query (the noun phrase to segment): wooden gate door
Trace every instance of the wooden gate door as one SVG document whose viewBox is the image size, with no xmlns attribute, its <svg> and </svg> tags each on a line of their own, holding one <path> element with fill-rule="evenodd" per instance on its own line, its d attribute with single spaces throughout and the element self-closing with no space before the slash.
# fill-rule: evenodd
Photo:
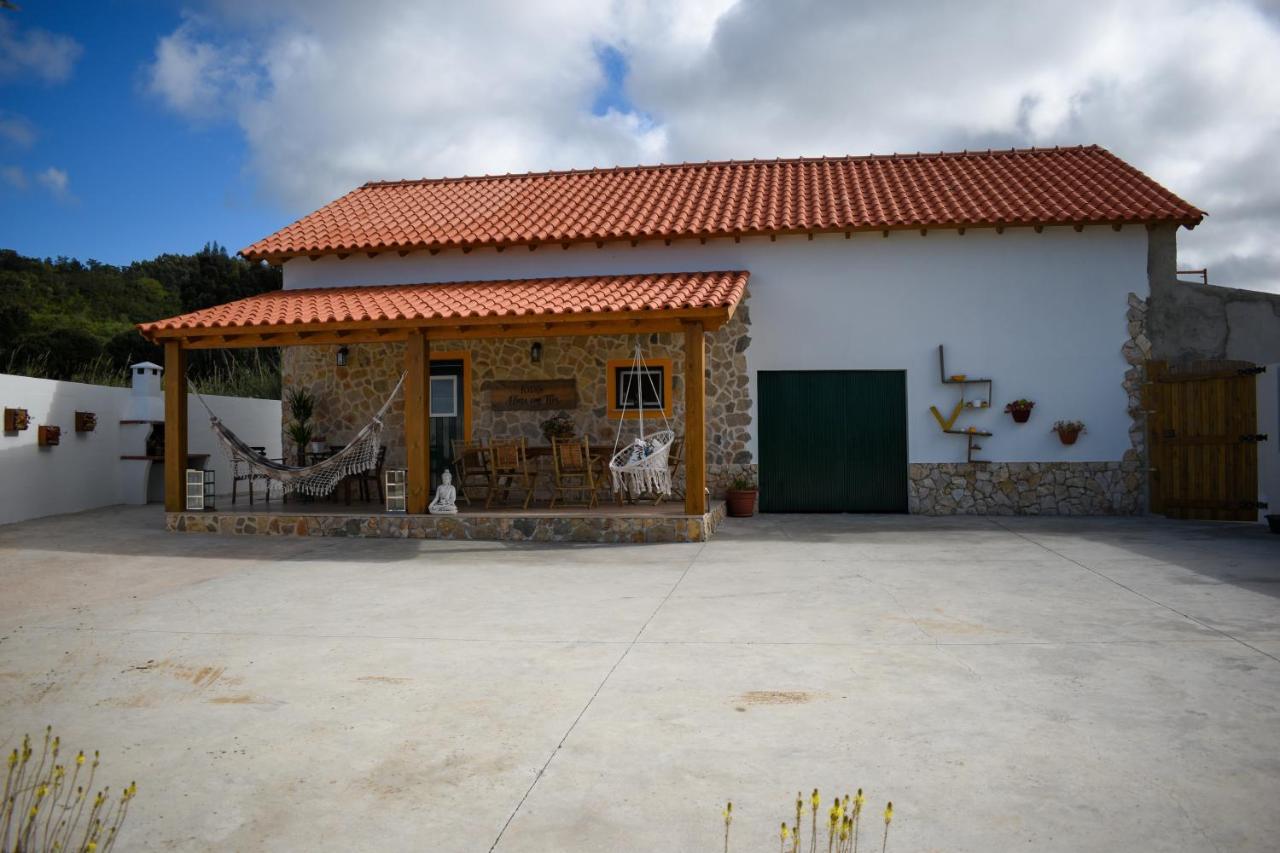
<svg viewBox="0 0 1280 853">
<path fill-rule="evenodd" d="M 1257 435 L 1255 375 L 1263 369 L 1237 362 L 1203 362 L 1184 368 L 1173 368 L 1163 361 L 1147 362 L 1146 406 L 1148 413 L 1148 444 L 1151 462 L 1151 510 L 1173 518 L 1250 521 L 1257 520 L 1257 442 L 1264 437 Z"/>
</svg>

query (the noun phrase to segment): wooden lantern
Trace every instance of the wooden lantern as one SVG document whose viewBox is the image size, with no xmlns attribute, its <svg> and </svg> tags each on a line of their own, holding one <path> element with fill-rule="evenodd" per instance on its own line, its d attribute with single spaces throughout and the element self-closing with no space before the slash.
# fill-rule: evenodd
<svg viewBox="0 0 1280 853">
<path fill-rule="evenodd" d="M 391 512 L 407 512 L 407 472 L 403 469 L 386 469 L 384 476 L 384 494 L 386 502 L 386 511 Z"/>
<path fill-rule="evenodd" d="M 38 428 L 38 445 L 42 447 L 56 446 L 60 444 L 60 439 L 61 431 L 59 426 L 53 425 L 40 425 Z"/>
<path fill-rule="evenodd" d="M 28 429 L 30 420 L 28 410 L 21 408 L 11 408 L 5 407 L 3 413 L 3 428 L 5 432 L 13 432 L 22 431 Z"/>
<path fill-rule="evenodd" d="M 75 432 L 92 432 L 96 429 L 97 417 L 95 413 L 91 412 L 75 411 L 74 416 Z"/>
</svg>

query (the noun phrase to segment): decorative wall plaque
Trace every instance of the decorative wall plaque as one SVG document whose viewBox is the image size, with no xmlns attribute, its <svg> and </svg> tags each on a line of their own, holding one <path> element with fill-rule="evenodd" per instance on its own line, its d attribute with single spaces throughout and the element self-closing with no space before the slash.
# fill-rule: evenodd
<svg viewBox="0 0 1280 853">
<path fill-rule="evenodd" d="M 485 389 L 490 397 L 491 408 L 495 411 L 536 411 L 577 408 L 578 398 L 575 379 L 565 379 L 535 380 L 497 380 L 486 382 Z"/>
<path fill-rule="evenodd" d="M 22 408 L 9 408 L 5 407 L 3 414 L 4 422 L 3 428 L 5 432 L 13 432 L 22 431 L 28 429 L 30 420 L 29 415 L 27 410 Z"/>
</svg>

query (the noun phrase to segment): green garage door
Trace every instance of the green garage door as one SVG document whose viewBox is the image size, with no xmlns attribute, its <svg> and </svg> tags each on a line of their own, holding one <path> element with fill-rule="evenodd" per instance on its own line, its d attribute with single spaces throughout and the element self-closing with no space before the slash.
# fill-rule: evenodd
<svg viewBox="0 0 1280 853">
<path fill-rule="evenodd" d="M 764 512 L 907 512 L 907 439 L 905 371 L 827 371 L 760 371 L 757 375 L 759 427 L 760 510 Z"/>
</svg>

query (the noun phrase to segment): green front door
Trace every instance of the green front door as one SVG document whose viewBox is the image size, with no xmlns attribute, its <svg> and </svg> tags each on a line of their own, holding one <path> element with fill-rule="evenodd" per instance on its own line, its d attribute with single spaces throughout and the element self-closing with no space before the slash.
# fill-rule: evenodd
<svg viewBox="0 0 1280 853">
<path fill-rule="evenodd" d="M 761 371 L 757 374 L 760 510 L 764 512 L 907 512 L 907 457 L 906 382 L 905 371 L 822 370 L 818 371 Z"/>
</svg>

